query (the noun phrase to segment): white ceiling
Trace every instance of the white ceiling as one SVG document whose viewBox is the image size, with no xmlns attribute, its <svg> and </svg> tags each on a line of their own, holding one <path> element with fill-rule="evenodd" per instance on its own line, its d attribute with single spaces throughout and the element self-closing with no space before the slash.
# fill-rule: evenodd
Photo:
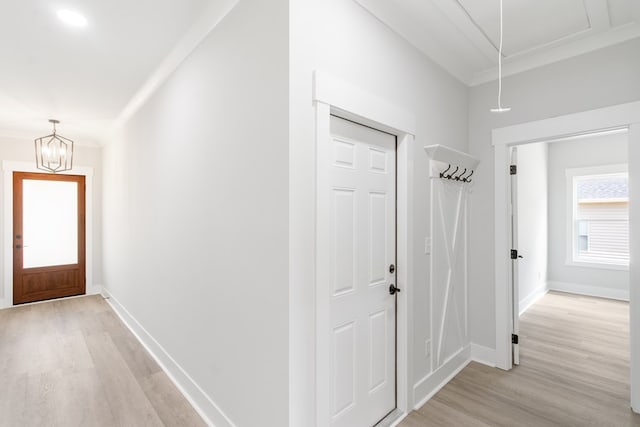
<svg viewBox="0 0 640 427">
<path fill-rule="evenodd" d="M 102 143 L 119 124 L 125 121 L 219 20 L 236 4 L 237 0 L 12 0 L 3 3 L 0 20 L 0 136 L 32 139 L 50 133 L 49 117 L 61 120 L 59 133 L 87 145 Z M 504 74 L 509 75 L 640 36 L 640 0 L 505 0 Z M 499 35 L 498 0 L 355 0 L 464 83 L 474 85 L 495 79 Z M 86 28 L 69 28 L 57 19 L 56 12 L 59 8 L 70 8 L 83 13 L 89 22 Z"/>
<path fill-rule="evenodd" d="M 622 42 L 640 36 L 640 0 L 504 0 L 504 14 L 503 74 L 509 75 Z M 475 85 L 494 80 L 497 75 L 497 47 L 499 43 L 499 0 L 355 0 L 378 18 L 460 80 L 469 85 Z"/>
<path fill-rule="evenodd" d="M 189 30 L 207 7 L 210 0 L 74 0 L 59 1 L 42 0 L 15 0 L 3 2 L 0 17 L 0 55 L 2 62 L 0 69 L 0 134 L 4 136 L 28 136 L 32 138 L 48 134 L 51 129 L 47 119 L 54 118 L 61 120 L 58 131 L 82 144 L 98 143 L 134 96 Z M 87 17 L 89 24 L 84 28 L 68 27 L 57 18 L 56 11 L 61 8 L 75 9 Z"/>
</svg>

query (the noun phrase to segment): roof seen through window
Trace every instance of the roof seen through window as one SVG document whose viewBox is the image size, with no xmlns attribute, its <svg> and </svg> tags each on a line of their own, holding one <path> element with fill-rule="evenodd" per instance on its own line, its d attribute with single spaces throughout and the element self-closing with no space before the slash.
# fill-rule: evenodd
<svg viewBox="0 0 640 427">
<path fill-rule="evenodd" d="M 592 176 L 578 179 L 577 184 L 577 192 L 578 200 L 589 200 L 628 199 L 629 195 L 628 186 L 628 174 L 623 175 L 618 174 L 614 175 Z"/>
</svg>

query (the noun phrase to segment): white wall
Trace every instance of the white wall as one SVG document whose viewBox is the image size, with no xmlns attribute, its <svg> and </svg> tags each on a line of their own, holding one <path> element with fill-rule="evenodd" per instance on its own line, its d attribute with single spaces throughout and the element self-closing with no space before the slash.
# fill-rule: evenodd
<svg viewBox="0 0 640 427">
<path fill-rule="evenodd" d="M 489 109 L 495 105 L 496 82 L 471 88 L 469 95 L 469 148 L 471 153 L 481 159 L 476 185 L 471 202 L 472 210 L 470 232 L 469 288 L 471 341 L 494 349 L 495 341 L 494 225 L 494 181 L 493 148 L 491 144 L 491 129 L 633 101 L 640 99 L 640 38 L 631 41 L 506 78 L 503 87 L 503 105 L 513 107 L 511 112 L 498 115 L 490 113 Z M 630 159 L 630 170 L 633 166 L 634 159 Z"/>
<path fill-rule="evenodd" d="M 424 345 L 430 334 L 431 316 L 429 309 L 429 258 L 424 252 L 424 241 L 429 229 L 429 199 L 428 160 L 421 147 L 432 144 L 444 144 L 466 151 L 467 129 L 467 89 L 353 1 L 349 0 L 295 0 L 291 2 L 290 19 L 291 30 L 290 41 L 291 60 L 290 109 L 290 189 L 291 205 L 290 214 L 291 252 L 290 265 L 291 318 L 297 320 L 291 322 L 291 414 L 292 426 L 314 426 L 315 302 L 314 273 L 315 156 L 314 128 L 315 124 L 312 97 L 312 72 L 317 68 L 353 84 L 415 114 L 417 121 L 415 155 L 410 166 L 413 170 L 414 229 L 413 244 L 416 255 L 413 271 L 414 278 L 412 355 L 413 361 L 411 382 L 417 382 L 430 374 L 430 360 L 425 356 Z"/>
<path fill-rule="evenodd" d="M 567 198 L 573 195 L 567 195 L 567 186 L 566 169 L 628 163 L 627 133 L 621 134 L 603 135 L 549 144 L 549 270 L 549 285 L 550 289 L 589 293 L 599 296 L 620 297 L 628 299 L 628 271 L 583 267 L 567 265 Z"/>
<path fill-rule="evenodd" d="M 223 413 L 237 426 L 288 425 L 288 163 L 288 9 L 286 1 L 244 0 L 214 29 L 122 130 L 104 149 L 104 285 L 110 294 L 163 350 L 175 377 L 186 373 L 211 401 L 194 396 L 211 421 L 219 426 L 230 425 Z M 191 384 L 183 384 L 188 390 L 198 390 Z"/>
<path fill-rule="evenodd" d="M 93 252 L 93 283 L 87 283 L 87 292 L 91 290 L 92 285 L 99 286 L 102 282 L 102 232 L 101 228 L 102 208 L 102 149 L 98 147 L 83 146 L 76 143 L 74 149 L 74 166 L 89 167 L 94 169 L 93 186 L 93 200 L 86 203 L 92 203 L 93 213 L 93 244 L 90 248 Z M 33 140 L 0 137 L 0 166 L 3 161 L 27 162 L 35 164 L 35 156 Z M 0 259 L 4 259 L 5 237 L 11 238 L 13 236 L 4 236 L 4 227 L 0 227 L 0 242 L 4 242 L 0 246 Z M 5 283 L 0 289 L 0 302 L 4 297 L 6 288 L 11 287 L 13 283 Z M 4 224 L 4 210 L 0 208 L 0 224 Z M 4 175 L 0 173 L 0 189 L 4 186 Z M 62 134 L 73 139 L 73 135 L 68 135 L 62 132 Z M 4 277 L 4 271 L 0 271 L 0 277 Z M 5 301 L 6 304 L 11 305 L 13 301 Z M 10 197 L 12 195 L 4 195 Z"/>
<path fill-rule="evenodd" d="M 548 242 L 547 243 L 548 223 L 548 146 L 544 143 L 521 145 L 517 149 L 517 172 L 518 252 L 524 257 L 518 261 L 519 275 L 519 300 L 521 313 L 546 291 Z"/>
</svg>

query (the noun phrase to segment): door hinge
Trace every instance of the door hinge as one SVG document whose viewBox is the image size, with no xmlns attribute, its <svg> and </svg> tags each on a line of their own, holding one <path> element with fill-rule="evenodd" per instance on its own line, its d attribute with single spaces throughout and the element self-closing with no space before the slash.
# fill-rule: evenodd
<svg viewBox="0 0 640 427">
<path fill-rule="evenodd" d="M 510 175 L 516 175 L 517 173 L 517 165 L 510 165 Z"/>
<path fill-rule="evenodd" d="M 519 344 L 519 336 L 516 334 L 512 334 L 511 338 L 512 340 L 512 344 Z"/>
<path fill-rule="evenodd" d="M 510 252 L 510 257 L 513 261 L 514 260 L 518 259 L 518 251 L 515 249 L 511 249 Z"/>
</svg>

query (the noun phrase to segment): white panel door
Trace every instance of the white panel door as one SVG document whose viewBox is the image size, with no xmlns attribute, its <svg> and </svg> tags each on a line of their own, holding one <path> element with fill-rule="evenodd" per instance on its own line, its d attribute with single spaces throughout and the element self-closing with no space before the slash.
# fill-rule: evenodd
<svg viewBox="0 0 640 427">
<path fill-rule="evenodd" d="M 329 398 L 330 424 L 334 426 L 357 427 L 371 427 L 396 408 L 396 403 L 396 337 L 396 296 L 390 294 L 390 285 L 395 284 L 395 267 L 396 221 L 396 140 L 394 136 L 332 116 L 330 148 L 326 152 L 327 183 L 328 197 L 328 266 L 330 321 L 329 353 L 330 394 Z"/>
</svg>

